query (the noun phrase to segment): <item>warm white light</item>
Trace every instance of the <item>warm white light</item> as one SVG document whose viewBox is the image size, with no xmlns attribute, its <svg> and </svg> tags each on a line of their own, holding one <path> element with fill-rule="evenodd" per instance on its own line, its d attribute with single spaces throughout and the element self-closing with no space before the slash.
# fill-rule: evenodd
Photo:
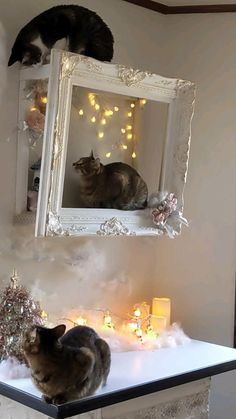
<svg viewBox="0 0 236 419">
<path fill-rule="evenodd" d="M 106 115 L 104 116 L 112 116 L 113 115 L 113 111 L 111 110 L 106 110 L 104 114 Z"/>
<path fill-rule="evenodd" d="M 99 132 L 98 135 L 99 140 L 100 139 L 104 138 L 104 132 Z"/>
<path fill-rule="evenodd" d="M 141 328 L 137 328 L 139 329 L 136 329 L 135 334 L 136 332 L 136 336 L 141 338 L 143 334 L 143 333 Z"/>
<path fill-rule="evenodd" d="M 141 99 L 140 102 L 141 105 L 145 105 L 147 102 L 147 100 L 145 99 Z"/>
<path fill-rule="evenodd" d="M 133 103 L 131 103 L 130 107 L 133 108 L 135 107 L 135 104 Z"/>
<path fill-rule="evenodd" d="M 84 318 L 80 316 L 81 317 L 78 317 L 75 321 L 75 322 L 77 325 L 81 325 L 82 326 L 87 324 L 87 320 Z"/>
<path fill-rule="evenodd" d="M 132 158 L 135 159 L 136 157 L 136 153 L 134 151 L 132 154 Z"/>
<path fill-rule="evenodd" d="M 117 112 L 119 111 L 119 107 L 115 106 L 114 107 L 114 111 Z"/>
<path fill-rule="evenodd" d="M 32 112 L 37 111 L 37 108 L 34 106 L 30 108 L 31 113 Z"/>
<path fill-rule="evenodd" d="M 127 125 L 126 128 L 128 130 L 132 130 L 132 125 Z"/>
<path fill-rule="evenodd" d="M 136 317 L 140 317 L 141 315 L 141 311 L 138 306 L 134 311 L 135 318 Z"/>
<path fill-rule="evenodd" d="M 125 144 L 123 144 L 122 147 L 124 150 L 127 150 L 128 146 Z"/>
<path fill-rule="evenodd" d="M 109 313 L 108 311 L 104 316 L 104 324 L 111 324 L 112 322 L 112 318 L 110 314 Z"/>
<path fill-rule="evenodd" d="M 107 158 L 110 158 L 111 156 L 111 152 L 107 152 L 106 155 Z"/>
<path fill-rule="evenodd" d="M 126 131 L 124 128 L 121 128 L 121 132 L 123 135 Z"/>
<path fill-rule="evenodd" d="M 134 332 L 137 328 L 138 326 L 136 322 L 130 322 L 129 325 L 130 329 Z"/>
<path fill-rule="evenodd" d="M 102 118 L 101 121 L 101 125 L 106 125 L 107 122 L 105 118 Z"/>
<path fill-rule="evenodd" d="M 46 96 L 42 96 L 44 97 L 41 97 L 41 102 L 45 104 L 47 104 L 48 100 Z"/>
<path fill-rule="evenodd" d="M 95 110 L 99 111 L 98 110 L 100 109 L 100 105 L 99 104 L 95 104 Z"/>
<path fill-rule="evenodd" d="M 94 123 L 96 122 L 96 117 L 94 115 L 91 119 L 91 122 Z"/>
<path fill-rule="evenodd" d="M 130 140 L 131 140 L 133 136 L 130 132 L 128 135 L 127 133 L 127 139 Z"/>
<path fill-rule="evenodd" d="M 80 109 L 79 111 L 79 115 L 82 116 L 84 115 L 84 113 L 83 109 Z"/>
<path fill-rule="evenodd" d="M 132 112 L 128 112 L 128 117 L 132 117 Z"/>
<path fill-rule="evenodd" d="M 47 320 L 47 316 L 48 318 L 47 312 L 46 312 L 43 310 L 41 314 L 41 318 L 44 320 Z"/>
</svg>

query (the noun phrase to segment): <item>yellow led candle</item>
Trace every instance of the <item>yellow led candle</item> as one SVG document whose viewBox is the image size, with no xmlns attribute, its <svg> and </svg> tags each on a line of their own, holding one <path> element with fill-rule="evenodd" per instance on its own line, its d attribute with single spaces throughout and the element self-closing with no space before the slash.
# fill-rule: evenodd
<svg viewBox="0 0 236 419">
<path fill-rule="evenodd" d="M 99 104 L 95 104 L 95 110 L 99 111 L 98 110 L 100 109 L 100 105 Z"/>
<path fill-rule="evenodd" d="M 94 115 L 91 119 L 91 122 L 94 123 L 96 122 L 96 117 Z"/>
<path fill-rule="evenodd" d="M 136 157 L 136 153 L 134 151 L 132 154 L 132 158 L 135 159 Z"/>
<path fill-rule="evenodd" d="M 128 112 L 127 116 L 128 114 L 128 117 L 132 117 L 132 112 Z"/>
<path fill-rule="evenodd" d="M 111 152 L 107 152 L 106 155 L 107 158 L 110 158 L 111 156 Z"/>
<path fill-rule="evenodd" d="M 121 133 L 124 134 L 125 134 L 126 130 L 123 128 L 121 128 Z"/>
<path fill-rule="evenodd" d="M 131 140 L 133 136 L 130 132 L 129 135 L 128 133 L 126 138 L 129 140 Z"/>
<path fill-rule="evenodd" d="M 79 115 L 82 116 L 84 115 L 84 113 L 83 109 L 80 109 L 79 111 Z"/>
<path fill-rule="evenodd" d="M 102 118 L 101 121 L 101 125 L 106 125 L 107 122 L 105 118 Z"/>
<path fill-rule="evenodd" d="M 128 146 L 125 144 L 123 144 L 122 147 L 122 149 L 127 150 Z"/>
<path fill-rule="evenodd" d="M 170 324 L 171 305 L 171 302 L 169 298 L 153 298 L 152 303 L 152 315 L 164 317 L 166 318 L 166 325 L 169 326 Z"/>
<path fill-rule="evenodd" d="M 160 333 L 164 330 L 166 329 L 167 325 L 167 318 L 163 316 L 161 316 L 151 315 L 150 322 L 151 325 L 153 329 L 156 333 Z"/>
<path fill-rule="evenodd" d="M 126 128 L 128 130 L 132 130 L 132 125 L 127 125 Z"/>
<path fill-rule="evenodd" d="M 114 111 L 117 112 L 119 111 L 119 107 L 115 106 L 114 107 Z"/>
<path fill-rule="evenodd" d="M 44 97 L 41 97 L 41 101 L 43 104 L 47 104 L 48 100 L 46 96 L 42 96 Z"/>
<path fill-rule="evenodd" d="M 133 103 L 131 103 L 130 107 L 133 108 L 135 107 L 135 104 Z"/>
<path fill-rule="evenodd" d="M 37 111 L 37 108 L 34 106 L 33 105 L 30 109 L 31 112 Z"/>
</svg>

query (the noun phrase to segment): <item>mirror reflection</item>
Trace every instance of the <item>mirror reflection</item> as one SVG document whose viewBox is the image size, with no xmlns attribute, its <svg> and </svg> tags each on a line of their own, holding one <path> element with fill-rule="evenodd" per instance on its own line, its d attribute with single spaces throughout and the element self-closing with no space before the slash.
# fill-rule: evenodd
<svg viewBox="0 0 236 419">
<path fill-rule="evenodd" d="M 69 129 L 62 204 L 63 208 L 108 208 L 132 211 L 146 208 L 149 195 L 158 190 L 161 170 L 161 166 L 166 133 L 168 110 L 168 104 L 149 100 L 86 88 L 73 85 Z"/>
</svg>

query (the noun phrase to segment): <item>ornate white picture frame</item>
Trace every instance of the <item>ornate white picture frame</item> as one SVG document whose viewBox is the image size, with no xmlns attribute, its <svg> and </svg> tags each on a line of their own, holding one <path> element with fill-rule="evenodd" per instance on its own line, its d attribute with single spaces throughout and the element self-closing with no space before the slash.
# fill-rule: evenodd
<svg viewBox="0 0 236 419">
<path fill-rule="evenodd" d="M 51 56 L 48 98 L 41 170 L 40 186 L 35 231 L 36 236 L 121 235 L 155 235 L 168 234 L 171 238 L 179 234 L 181 230 L 181 224 L 187 222 L 183 217 L 183 193 L 187 173 L 191 131 L 191 121 L 193 114 L 195 87 L 192 82 L 176 79 L 166 78 L 143 71 L 127 68 L 121 65 L 104 63 L 79 55 L 53 49 Z M 161 169 L 157 188 L 149 199 L 147 208 L 143 210 L 129 211 L 114 209 L 92 208 L 62 208 L 62 200 L 68 138 L 72 91 L 74 85 L 155 101 L 168 104 L 168 118 L 163 150 L 161 158 Z"/>
</svg>

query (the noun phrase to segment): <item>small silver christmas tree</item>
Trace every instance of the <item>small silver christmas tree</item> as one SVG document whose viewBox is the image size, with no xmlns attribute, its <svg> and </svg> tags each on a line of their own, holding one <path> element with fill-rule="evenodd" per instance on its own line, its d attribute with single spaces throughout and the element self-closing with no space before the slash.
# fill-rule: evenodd
<svg viewBox="0 0 236 419">
<path fill-rule="evenodd" d="M 19 361 L 25 362 L 22 346 L 22 337 L 25 331 L 34 324 L 43 325 L 42 312 L 39 303 L 34 301 L 29 292 L 25 287 L 19 284 L 19 278 L 15 269 L 14 269 L 13 274 L 10 279 L 10 283 L 1 294 L 0 309 L 0 360 L 2 360 L 12 356 L 16 357 Z"/>
</svg>

